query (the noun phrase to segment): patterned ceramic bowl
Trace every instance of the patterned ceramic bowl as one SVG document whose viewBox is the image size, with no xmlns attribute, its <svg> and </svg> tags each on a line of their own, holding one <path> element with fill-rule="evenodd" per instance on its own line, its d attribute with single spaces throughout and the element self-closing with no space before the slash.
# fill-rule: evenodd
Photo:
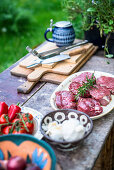
<svg viewBox="0 0 114 170">
<path fill-rule="evenodd" d="M 78 145 L 79 144 L 92 132 L 93 127 L 93 123 L 90 117 L 86 114 L 82 112 L 72 109 L 59 109 L 61 110 L 56 110 L 49 113 L 45 116 L 44 117 L 41 122 L 41 132 L 44 136 L 45 140 L 53 145 L 56 145 L 56 149 L 57 148 L 61 150 L 68 151 L 75 149 Z M 84 127 L 85 131 L 85 132 L 82 138 L 78 140 L 73 140 L 69 142 L 67 141 L 61 140 L 63 141 L 57 140 L 52 139 L 49 135 L 46 134 L 47 130 L 46 129 L 46 125 L 48 128 L 48 124 L 53 121 L 56 121 L 57 123 L 61 123 L 66 120 L 70 120 L 68 119 L 75 119 L 76 121 L 78 120 L 80 124 Z"/>
<path fill-rule="evenodd" d="M 0 136 L 0 160 L 7 160 L 12 156 L 19 156 L 23 157 L 26 161 L 28 163 L 34 163 L 39 166 L 41 170 L 55 170 L 56 158 L 55 154 L 52 148 L 45 142 L 41 140 L 39 140 L 31 135 L 23 134 L 17 134 L 13 135 L 12 134 L 8 135 Z"/>
</svg>

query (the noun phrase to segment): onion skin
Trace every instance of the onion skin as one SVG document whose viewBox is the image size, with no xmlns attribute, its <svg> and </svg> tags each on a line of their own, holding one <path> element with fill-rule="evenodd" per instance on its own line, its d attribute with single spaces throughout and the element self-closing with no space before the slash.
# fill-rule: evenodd
<svg viewBox="0 0 114 170">
<path fill-rule="evenodd" d="M 13 157 L 11 157 L 8 162 L 7 165 L 7 170 L 24 170 L 26 168 L 26 164 L 25 160 L 21 157 L 17 156 Z"/>
</svg>

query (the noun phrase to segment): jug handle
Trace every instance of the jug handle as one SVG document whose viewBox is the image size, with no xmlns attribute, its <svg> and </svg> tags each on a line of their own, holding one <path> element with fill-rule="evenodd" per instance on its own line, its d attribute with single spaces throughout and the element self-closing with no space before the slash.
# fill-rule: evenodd
<svg viewBox="0 0 114 170">
<path fill-rule="evenodd" d="M 53 39 L 48 39 L 47 36 L 48 31 L 49 32 L 53 32 L 53 29 L 52 28 L 48 28 L 45 32 L 44 35 L 45 39 L 50 42 L 54 42 Z"/>
</svg>

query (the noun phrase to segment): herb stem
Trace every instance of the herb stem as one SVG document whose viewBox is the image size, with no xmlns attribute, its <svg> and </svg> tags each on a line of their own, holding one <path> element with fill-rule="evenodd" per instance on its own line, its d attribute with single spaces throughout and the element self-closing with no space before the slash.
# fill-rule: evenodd
<svg viewBox="0 0 114 170">
<path fill-rule="evenodd" d="M 24 120 L 21 114 L 22 113 L 18 113 L 22 121 L 27 132 L 29 132 L 29 129 L 28 129 Z"/>
<path fill-rule="evenodd" d="M 88 82 L 83 82 L 82 86 L 77 89 L 78 91 L 79 92 L 75 95 L 75 99 L 76 99 L 80 96 L 84 96 L 87 90 L 92 89 L 90 88 L 94 87 L 94 82 L 95 84 L 96 78 L 95 79 L 94 74 L 93 72 L 91 79 L 88 79 L 87 75 L 86 77 L 86 81 Z"/>
</svg>

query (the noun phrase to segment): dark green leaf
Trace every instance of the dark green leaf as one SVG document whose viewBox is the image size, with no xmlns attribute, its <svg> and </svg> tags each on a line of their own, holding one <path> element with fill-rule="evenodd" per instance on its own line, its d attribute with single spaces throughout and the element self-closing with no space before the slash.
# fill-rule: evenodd
<svg viewBox="0 0 114 170">
<path fill-rule="evenodd" d="M 113 24 L 113 20 L 110 20 L 109 23 L 109 25 L 112 25 Z"/>
</svg>

